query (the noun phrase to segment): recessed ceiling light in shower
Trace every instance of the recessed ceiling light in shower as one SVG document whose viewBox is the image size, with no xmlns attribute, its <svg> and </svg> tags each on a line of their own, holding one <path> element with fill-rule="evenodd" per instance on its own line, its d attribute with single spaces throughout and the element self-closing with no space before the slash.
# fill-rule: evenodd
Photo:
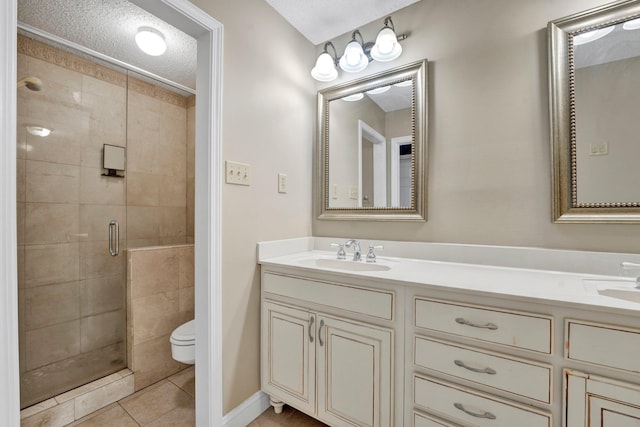
<svg viewBox="0 0 640 427">
<path fill-rule="evenodd" d="M 167 47 L 164 36 L 160 31 L 150 27 L 140 27 L 135 37 L 136 43 L 143 52 L 151 56 L 160 56 L 165 52 Z"/>
</svg>

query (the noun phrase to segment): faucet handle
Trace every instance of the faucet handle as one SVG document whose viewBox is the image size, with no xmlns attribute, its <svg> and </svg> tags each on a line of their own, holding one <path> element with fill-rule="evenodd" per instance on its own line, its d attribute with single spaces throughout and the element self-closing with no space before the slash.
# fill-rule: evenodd
<svg viewBox="0 0 640 427">
<path fill-rule="evenodd" d="M 346 253 L 344 250 L 344 244 L 342 244 L 332 243 L 331 246 L 334 247 L 338 247 L 337 256 L 335 257 L 339 260 L 345 260 L 346 258 Z"/>
<path fill-rule="evenodd" d="M 366 257 L 366 262 L 373 263 L 377 262 L 376 261 L 376 256 L 374 252 L 374 249 L 380 250 L 384 250 L 384 246 L 380 245 L 369 244 L 369 251 Z"/>
</svg>

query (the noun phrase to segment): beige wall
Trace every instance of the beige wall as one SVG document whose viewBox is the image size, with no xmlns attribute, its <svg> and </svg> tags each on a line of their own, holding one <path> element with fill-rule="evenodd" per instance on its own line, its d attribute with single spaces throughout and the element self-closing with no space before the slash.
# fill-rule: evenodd
<svg viewBox="0 0 640 427">
<path fill-rule="evenodd" d="M 223 126 L 224 158 L 252 164 L 252 186 L 246 187 L 223 185 L 223 348 L 224 412 L 228 412 L 259 389 L 259 278 L 255 255 L 256 241 L 311 235 L 328 236 L 535 246 L 613 251 L 637 251 L 640 245 L 633 225 L 557 225 L 551 224 L 546 22 L 607 2 L 600 0 L 486 0 L 424 0 L 392 16 L 397 29 L 410 32 L 401 59 L 389 64 L 372 64 L 367 71 L 372 73 L 425 58 L 429 59 L 429 221 L 425 223 L 385 223 L 318 221 L 311 209 L 315 90 L 346 81 L 344 77 L 328 85 L 315 85 L 308 73 L 322 47 L 313 47 L 261 0 L 246 1 L 241 4 L 219 0 L 192 0 L 198 6 L 225 25 Z M 290 188 L 286 195 L 276 193 L 277 172 L 288 173 Z M 360 28 L 366 39 L 373 39 L 383 21 Z M 340 49 L 348 42 L 347 34 L 336 41 Z"/>
<path fill-rule="evenodd" d="M 250 187 L 223 184 L 222 248 L 223 316 L 223 383 L 224 413 L 228 412 L 259 390 L 259 297 L 260 291 L 259 270 L 256 263 L 256 241 L 311 235 L 311 189 L 315 91 L 309 72 L 315 60 L 313 46 L 288 24 L 263 0 L 249 0 L 238 2 L 219 0 L 192 0 L 195 4 L 224 25 L 223 158 L 250 164 L 252 176 Z M 288 194 L 277 193 L 277 175 L 280 171 L 288 175 Z"/>
<path fill-rule="evenodd" d="M 637 252 L 640 248 L 637 225 L 558 225 L 551 222 L 551 202 L 546 22 L 609 2 L 601 0 L 521 0 L 516 2 L 505 0 L 476 1 L 472 0 L 423 0 L 393 15 L 395 27 L 401 32 L 408 31 L 411 37 L 402 42 L 404 50 L 400 59 L 388 64 L 372 64 L 367 71 L 372 73 L 425 58 L 429 59 L 429 126 L 428 223 L 388 223 L 384 226 L 364 221 L 353 222 L 313 221 L 313 235 L 399 240 L 451 242 Z M 373 39 L 382 21 L 360 28 L 365 39 Z M 333 42 L 344 47 L 349 35 Z M 332 85 L 345 81 L 342 76 Z"/>
</svg>

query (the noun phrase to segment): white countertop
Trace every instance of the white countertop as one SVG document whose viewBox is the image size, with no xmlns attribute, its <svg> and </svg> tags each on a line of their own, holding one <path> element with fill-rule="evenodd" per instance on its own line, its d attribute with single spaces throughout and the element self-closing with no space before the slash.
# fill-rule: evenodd
<svg viewBox="0 0 640 427">
<path fill-rule="evenodd" d="M 377 264 L 391 267 L 386 271 L 351 271 L 323 266 L 319 267 L 309 261 L 315 259 L 336 259 L 335 252 L 316 250 L 302 250 L 297 252 L 273 257 L 259 257 L 259 263 L 264 266 L 275 266 L 293 268 L 303 271 L 328 272 L 354 278 L 375 278 L 415 286 L 425 286 L 436 289 L 455 289 L 475 292 L 499 294 L 505 296 L 531 298 L 602 308 L 625 310 L 640 311 L 640 303 L 598 294 L 598 289 L 610 288 L 622 290 L 640 296 L 640 290 L 635 290 L 635 279 L 628 277 L 575 273 L 508 267 L 383 256 L 378 255 Z M 340 262 L 353 263 L 353 261 L 346 260 Z M 367 251 L 363 251 L 363 259 Z"/>
</svg>

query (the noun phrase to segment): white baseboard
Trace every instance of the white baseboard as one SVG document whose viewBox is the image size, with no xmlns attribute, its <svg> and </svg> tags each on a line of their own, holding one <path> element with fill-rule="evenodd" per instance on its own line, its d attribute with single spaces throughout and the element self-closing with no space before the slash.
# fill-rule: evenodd
<svg viewBox="0 0 640 427">
<path fill-rule="evenodd" d="M 238 406 L 224 416 L 222 425 L 225 427 L 245 427 L 256 418 L 270 406 L 268 395 L 260 391 L 258 391 Z"/>
</svg>

